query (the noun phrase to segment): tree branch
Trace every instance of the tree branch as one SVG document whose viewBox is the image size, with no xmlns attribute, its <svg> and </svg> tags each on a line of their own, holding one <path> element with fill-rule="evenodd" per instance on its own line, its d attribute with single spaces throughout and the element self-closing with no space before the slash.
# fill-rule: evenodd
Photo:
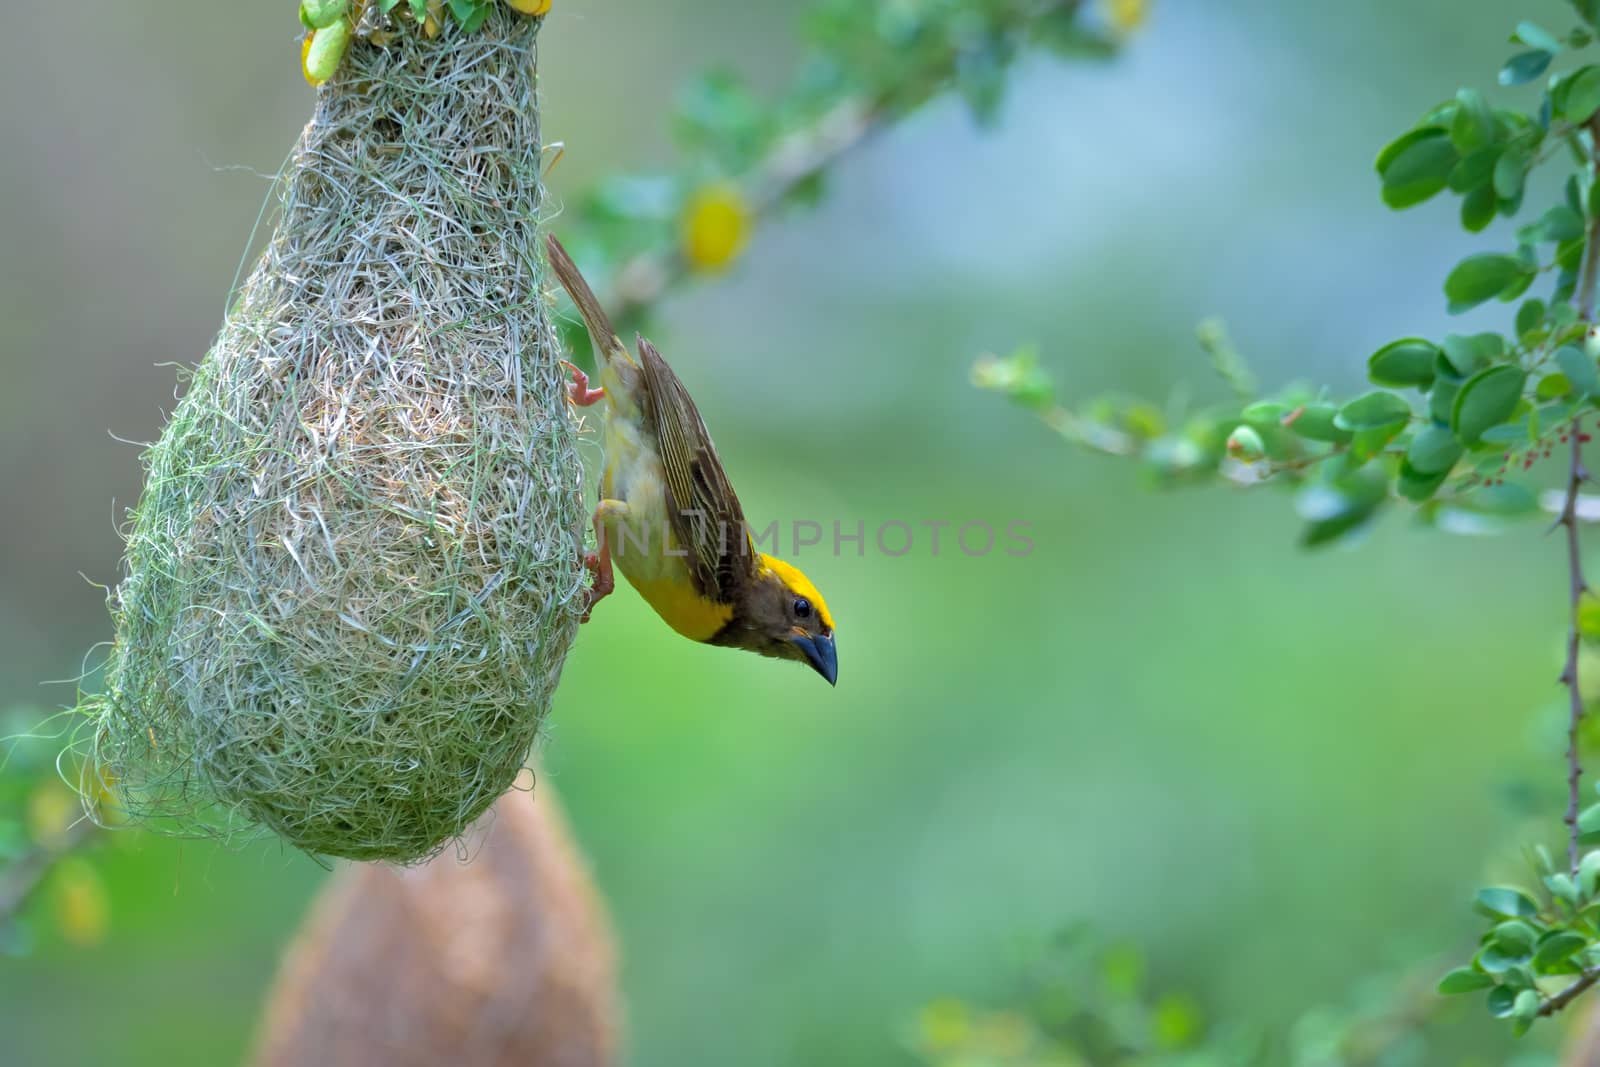
<svg viewBox="0 0 1600 1067">
<path fill-rule="evenodd" d="M 1600 968 L 1592 968 L 1585 971 L 1570 985 L 1558 993 L 1544 1000 L 1538 1011 L 1539 1016 L 1548 1017 L 1560 1012 L 1600 980 Z"/>
<path fill-rule="evenodd" d="M 1583 458 L 1584 437 L 1580 417 L 1571 426 L 1569 464 L 1565 499 L 1558 523 L 1565 528 L 1568 563 L 1569 616 L 1565 666 L 1559 679 L 1569 693 L 1569 715 L 1567 745 L 1568 802 L 1564 820 L 1568 829 L 1568 859 L 1572 875 L 1578 873 L 1580 832 L 1578 822 L 1581 800 L 1582 771 L 1579 734 L 1585 711 L 1579 676 L 1580 629 L 1579 616 L 1582 598 L 1587 589 L 1583 571 L 1578 506 L 1581 486 L 1589 479 Z M 1577 289 L 1579 319 L 1588 324 L 1594 321 L 1597 295 L 1595 286 L 1600 278 L 1600 218 L 1589 218 L 1584 258 Z M 1589 121 L 1593 169 L 1600 170 L 1600 114 Z"/>
<path fill-rule="evenodd" d="M 843 99 L 806 127 L 781 139 L 740 183 L 757 222 L 769 221 L 800 186 L 821 174 L 880 131 L 952 88 L 961 57 L 953 52 L 941 58 L 941 62 L 906 78 L 927 88 L 908 99 L 902 84 L 874 94 Z M 615 272 L 611 285 L 613 316 L 619 323 L 635 323 L 669 292 L 688 279 L 694 271 L 677 243 L 668 243 L 628 258 Z M 1045 18 L 1077 11 L 1084 0 L 1044 0 L 1013 14 L 1006 29 L 1020 39 Z"/>
</svg>

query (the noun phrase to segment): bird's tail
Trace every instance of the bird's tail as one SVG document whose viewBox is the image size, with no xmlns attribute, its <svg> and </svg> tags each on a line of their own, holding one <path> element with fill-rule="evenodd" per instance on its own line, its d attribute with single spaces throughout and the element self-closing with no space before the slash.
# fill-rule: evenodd
<svg viewBox="0 0 1600 1067">
<path fill-rule="evenodd" d="M 551 265 L 584 321 L 596 350 L 596 358 L 601 368 L 612 360 L 619 357 L 625 362 L 631 362 L 620 339 L 616 334 L 607 315 L 590 287 L 565 249 L 554 235 L 546 234 L 546 242 Z"/>
</svg>

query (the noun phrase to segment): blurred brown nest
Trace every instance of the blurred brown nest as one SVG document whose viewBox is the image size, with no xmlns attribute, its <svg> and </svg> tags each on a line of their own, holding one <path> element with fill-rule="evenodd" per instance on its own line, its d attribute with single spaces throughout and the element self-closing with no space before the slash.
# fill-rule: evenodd
<svg viewBox="0 0 1600 1067">
<path fill-rule="evenodd" d="M 542 785 L 536 803 L 523 793 L 510 793 L 496 804 L 481 846 L 470 864 L 446 855 L 408 871 L 374 864 L 344 867 L 330 880 L 286 955 L 265 1010 L 253 1060 L 254 1067 L 438 1067 L 609 1067 L 618 1061 L 620 1011 L 613 940 L 603 906 L 551 791 Z"/>
<path fill-rule="evenodd" d="M 146 463 L 146 487 L 126 530 L 125 575 L 109 601 L 117 627 L 103 694 L 88 700 L 94 758 L 131 814 L 182 832 L 232 835 L 265 826 L 308 852 L 364 859 L 418 861 L 450 842 L 513 782 L 541 728 L 583 605 L 581 470 L 544 294 L 538 240 L 541 144 L 535 97 L 535 21 L 498 5 L 481 30 L 427 39 L 414 24 L 380 27 L 385 45 L 358 34 L 340 71 L 323 89 L 282 182 L 279 223 Z"/>
</svg>

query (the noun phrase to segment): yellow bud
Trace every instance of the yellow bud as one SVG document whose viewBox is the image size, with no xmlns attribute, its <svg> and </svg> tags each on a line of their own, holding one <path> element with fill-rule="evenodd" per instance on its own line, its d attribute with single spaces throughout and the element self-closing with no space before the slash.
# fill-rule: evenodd
<svg viewBox="0 0 1600 1067">
<path fill-rule="evenodd" d="M 326 28 L 345 16 L 348 9 L 348 0 L 301 0 L 300 11 L 302 23 L 313 30 Z"/>
<path fill-rule="evenodd" d="M 698 270 L 713 271 L 725 268 L 737 257 L 747 243 L 751 221 L 749 208 L 741 191 L 731 183 L 718 183 L 701 188 L 690 197 L 682 219 L 682 237 L 683 253 L 690 266 Z"/>
<path fill-rule="evenodd" d="M 311 85 L 320 86 L 336 72 L 348 46 L 351 34 L 350 23 L 340 19 L 329 26 L 310 33 L 303 47 L 302 62 L 304 76 Z"/>
<path fill-rule="evenodd" d="M 508 5 L 522 14 L 533 16 L 542 16 L 548 13 L 552 4 L 552 0 L 507 0 Z"/>
<path fill-rule="evenodd" d="M 922 1010 L 919 1021 L 922 1040 L 925 1047 L 932 1051 L 945 1051 L 959 1049 L 972 1038 L 973 1022 L 968 1006 L 959 1000 L 945 998 L 930 1003 Z"/>
<path fill-rule="evenodd" d="M 28 799 L 27 822 L 30 837 L 36 844 L 53 851 L 64 845 L 68 830 L 77 819 L 83 817 L 83 809 L 78 797 L 59 780 L 53 777 L 43 781 L 33 790 Z"/>
<path fill-rule="evenodd" d="M 318 83 L 312 80 L 307 63 L 311 46 L 315 35 L 314 31 L 308 30 L 302 40 L 302 73 L 308 83 L 315 87 Z"/>
<path fill-rule="evenodd" d="M 109 900 L 104 884 L 93 866 L 80 859 L 69 859 L 61 864 L 53 876 L 53 901 L 56 920 L 63 937 L 70 943 L 79 947 L 91 947 L 103 941 L 109 926 Z"/>
<path fill-rule="evenodd" d="M 1139 30 L 1147 19 L 1149 11 L 1149 0 L 1104 0 L 1108 20 L 1117 31 L 1124 34 Z"/>
<path fill-rule="evenodd" d="M 425 35 L 430 39 L 436 38 L 440 32 L 442 23 L 444 0 L 427 0 L 426 15 L 423 25 Z"/>
</svg>

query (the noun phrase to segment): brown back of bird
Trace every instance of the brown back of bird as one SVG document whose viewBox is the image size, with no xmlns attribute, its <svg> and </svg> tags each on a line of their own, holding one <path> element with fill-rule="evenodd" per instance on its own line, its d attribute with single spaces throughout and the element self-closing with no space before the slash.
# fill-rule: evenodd
<svg viewBox="0 0 1600 1067">
<path fill-rule="evenodd" d="M 266 1009 L 254 1062 L 257 1067 L 363 1067 L 449 1064 L 453 1067 L 608 1067 L 616 1062 L 618 1017 L 614 949 L 603 908 L 549 789 L 541 785 L 536 798 L 516 791 L 498 800 L 485 840 L 469 864 L 447 853 L 418 868 L 402 869 L 370 864 L 343 868 L 332 878 L 286 956 Z"/>
</svg>

